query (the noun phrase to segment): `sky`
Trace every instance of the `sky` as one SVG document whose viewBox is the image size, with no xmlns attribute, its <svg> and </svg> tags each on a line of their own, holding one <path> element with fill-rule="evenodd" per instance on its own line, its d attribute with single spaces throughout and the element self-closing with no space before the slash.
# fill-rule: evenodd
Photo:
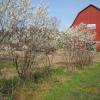
<svg viewBox="0 0 100 100">
<path fill-rule="evenodd" d="M 35 6 L 39 4 L 41 1 L 44 5 L 45 3 L 47 7 L 48 6 L 49 15 L 57 18 L 60 22 L 60 26 L 61 30 L 63 30 L 69 27 L 70 27 L 70 26 L 73 22 L 78 13 L 79 12 L 86 7 L 91 4 L 93 4 L 93 5 L 98 7 L 99 9 L 100 7 L 100 0 L 32 0 L 32 5 Z"/>
</svg>

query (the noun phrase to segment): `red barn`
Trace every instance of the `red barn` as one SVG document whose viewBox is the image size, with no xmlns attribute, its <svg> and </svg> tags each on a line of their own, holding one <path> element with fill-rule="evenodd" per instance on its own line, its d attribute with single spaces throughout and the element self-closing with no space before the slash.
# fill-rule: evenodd
<svg viewBox="0 0 100 100">
<path fill-rule="evenodd" d="M 86 7 L 86 8 L 79 12 L 74 21 L 72 25 L 73 26 L 75 26 L 81 23 L 87 24 L 87 27 L 91 27 L 90 28 L 95 30 L 97 34 L 96 35 L 96 41 L 97 45 L 96 46 L 97 50 L 100 50 L 100 9 L 94 6 L 94 5 L 90 5 Z"/>
</svg>

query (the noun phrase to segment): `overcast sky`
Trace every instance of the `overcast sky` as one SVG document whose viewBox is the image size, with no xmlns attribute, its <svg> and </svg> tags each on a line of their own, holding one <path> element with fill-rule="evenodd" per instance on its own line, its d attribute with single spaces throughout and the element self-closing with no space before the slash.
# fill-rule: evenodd
<svg viewBox="0 0 100 100">
<path fill-rule="evenodd" d="M 49 14 L 52 16 L 54 16 L 59 19 L 61 23 L 60 22 L 61 26 L 61 29 L 64 29 L 65 27 L 67 28 L 71 25 L 79 11 L 80 11 L 86 7 L 87 6 L 91 4 L 92 4 L 98 7 L 99 9 L 100 7 L 100 0 L 34 0 L 32 2 L 33 6 L 35 6 L 40 3 L 40 1 L 43 1 L 41 2 L 45 4 L 47 5 L 49 9 L 47 10 L 49 10 Z"/>
</svg>

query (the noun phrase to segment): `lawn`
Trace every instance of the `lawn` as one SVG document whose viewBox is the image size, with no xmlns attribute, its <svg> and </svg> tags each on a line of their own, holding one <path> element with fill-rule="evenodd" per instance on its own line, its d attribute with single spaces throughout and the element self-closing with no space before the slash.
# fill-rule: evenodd
<svg viewBox="0 0 100 100">
<path fill-rule="evenodd" d="M 66 74 L 66 78 L 69 77 L 70 77 L 70 79 L 62 84 L 56 87 L 46 95 L 45 100 L 100 100 L 100 63 L 96 63 L 93 67 L 86 69 L 85 70 L 72 73 L 70 73 L 66 72 L 68 73 L 62 72 Z"/>
<path fill-rule="evenodd" d="M 15 98 L 13 99 L 8 99 L 11 100 L 100 100 L 100 63 L 96 63 L 90 66 L 89 66 L 83 70 L 78 70 L 74 72 L 70 72 L 66 71 L 64 67 L 60 67 L 52 70 L 50 74 L 47 76 L 42 75 L 44 74 L 38 74 L 36 82 L 32 82 L 32 81 L 24 83 L 26 84 L 21 85 L 14 90 L 12 96 Z"/>
</svg>

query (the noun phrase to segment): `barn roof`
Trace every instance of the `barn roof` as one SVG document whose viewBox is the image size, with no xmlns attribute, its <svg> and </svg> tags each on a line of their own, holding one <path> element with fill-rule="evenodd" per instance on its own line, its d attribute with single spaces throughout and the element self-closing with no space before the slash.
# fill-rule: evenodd
<svg viewBox="0 0 100 100">
<path fill-rule="evenodd" d="M 71 26 L 72 27 L 74 23 L 80 14 L 84 11 L 90 7 L 92 7 L 98 10 L 99 12 L 100 10 L 100 8 L 97 7 L 91 4 L 89 5 L 78 13 Z"/>
</svg>

